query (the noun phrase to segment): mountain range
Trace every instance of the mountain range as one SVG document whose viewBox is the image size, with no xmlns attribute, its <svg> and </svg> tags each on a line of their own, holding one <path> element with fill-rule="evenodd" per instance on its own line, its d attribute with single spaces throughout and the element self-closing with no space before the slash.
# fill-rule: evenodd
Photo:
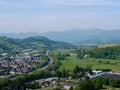
<svg viewBox="0 0 120 90">
<path fill-rule="evenodd" d="M 74 29 L 70 29 L 72 30 L 58 31 L 54 31 L 42 33 L 35 32 L 21 33 L 15 34 L 17 33 L 1 33 L 0 36 L 5 36 L 15 38 L 25 38 L 33 36 L 44 36 L 52 40 L 59 41 L 69 42 L 79 44 L 98 44 L 113 43 L 120 43 L 120 37 L 119 33 L 120 35 L 120 30 L 108 30 L 96 29 L 84 30 Z"/>
</svg>

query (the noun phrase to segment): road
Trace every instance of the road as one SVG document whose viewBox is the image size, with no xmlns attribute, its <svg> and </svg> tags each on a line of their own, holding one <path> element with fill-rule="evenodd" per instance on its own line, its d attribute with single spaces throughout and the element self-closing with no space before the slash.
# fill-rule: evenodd
<svg viewBox="0 0 120 90">
<path fill-rule="evenodd" d="M 48 64 L 45 66 L 37 70 L 39 71 L 40 70 L 44 70 L 50 66 L 53 62 L 53 59 L 49 56 L 48 55 L 49 60 Z"/>
<path fill-rule="evenodd" d="M 50 66 L 54 61 L 50 56 L 49 54 L 49 50 L 47 51 L 46 52 L 46 56 L 48 56 L 49 60 L 48 64 L 44 66 L 41 68 L 37 69 L 37 71 L 44 70 Z"/>
<path fill-rule="evenodd" d="M 38 71 L 44 70 L 48 68 L 50 66 L 51 66 L 54 61 L 50 56 L 49 54 L 49 50 L 47 51 L 46 52 L 46 56 L 48 56 L 49 60 L 48 64 L 44 66 L 43 67 L 36 70 L 35 71 Z M 32 72 L 27 73 L 29 74 L 32 74 L 34 71 Z"/>
<path fill-rule="evenodd" d="M 43 67 L 31 72 L 30 72 L 26 74 L 31 74 L 35 72 L 35 71 L 39 71 L 47 69 L 50 65 L 51 66 L 54 61 L 49 55 L 49 51 L 46 51 L 46 55 L 48 56 L 49 60 L 48 64 L 44 66 Z M 21 77 L 22 75 L 18 76 L 15 77 L 10 79 L 12 80 L 18 77 Z"/>
</svg>

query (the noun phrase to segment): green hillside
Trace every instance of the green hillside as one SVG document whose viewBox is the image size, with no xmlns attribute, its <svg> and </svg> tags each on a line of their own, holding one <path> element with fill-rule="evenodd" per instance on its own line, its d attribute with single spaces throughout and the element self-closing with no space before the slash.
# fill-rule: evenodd
<svg viewBox="0 0 120 90">
<path fill-rule="evenodd" d="M 40 49 L 41 48 L 48 49 L 63 48 L 68 48 L 73 46 L 73 45 L 68 43 L 55 41 L 49 40 L 49 39 L 45 37 L 38 36 L 36 37 L 32 37 L 21 39 L 16 39 L 4 37 L 0 37 L 0 53 L 4 52 L 8 52 L 12 50 L 27 49 Z"/>
</svg>

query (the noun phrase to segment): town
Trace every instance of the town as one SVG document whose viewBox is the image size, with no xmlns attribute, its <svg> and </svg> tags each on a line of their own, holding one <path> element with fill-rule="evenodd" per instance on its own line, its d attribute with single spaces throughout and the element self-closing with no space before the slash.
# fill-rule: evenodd
<svg viewBox="0 0 120 90">
<path fill-rule="evenodd" d="M 6 53 L 0 55 L 0 74 L 1 74 L 0 76 L 8 76 L 13 75 L 11 76 L 19 75 L 32 71 L 43 66 L 41 65 L 46 62 L 45 61 L 44 59 L 43 61 L 43 56 L 39 54 L 34 54 L 30 55 L 27 51 L 27 53 L 23 53 L 22 55 L 19 54 L 18 56 L 17 54 L 13 56 L 9 56 L 9 60 L 7 59 L 6 61 L 6 58 L 8 54 Z"/>
</svg>

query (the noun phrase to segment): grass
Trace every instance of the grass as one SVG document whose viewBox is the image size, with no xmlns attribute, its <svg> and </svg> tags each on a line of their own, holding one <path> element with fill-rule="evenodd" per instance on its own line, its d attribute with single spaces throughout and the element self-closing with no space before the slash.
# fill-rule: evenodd
<svg viewBox="0 0 120 90">
<path fill-rule="evenodd" d="M 92 58 L 88 59 L 85 59 L 81 60 L 83 59 L 78 59 L 75 57 L 70 56 L 69 58 L 68 56 L 66 60 L 62 60 L 60 61 L 61 63 L 60 69 L 64 69 L 63 68 L 70 70 L 73 70 L 76 65 L 80 66 L 81 67 L 92 66 L 93 71 L 94 70 L 99 69 L 112 69 L 114 71 L 120 71 L 120 65 L 117 64 L 120 63 L 120 60 L 116 60 L 102 59 L 96 59 Z M 109 62 L 109 63 L 106 62 L 110 61 Z"/>
<path fill-rule="evenodd" d="M 75 49 L 66 50 L 68 49 L 58 49 L 53 51 L 54 54 L 63 53 L 69 53 Z"/>
<path fill-rule="evenodd" d="M 99 69 L 110 69 L 114 71 L 120 71 L 120 65 L 106 65 L 102 64 L 104 65 L 96 65 L 92 66 L 93 71 L 94 70 Z"/>
</svg>

